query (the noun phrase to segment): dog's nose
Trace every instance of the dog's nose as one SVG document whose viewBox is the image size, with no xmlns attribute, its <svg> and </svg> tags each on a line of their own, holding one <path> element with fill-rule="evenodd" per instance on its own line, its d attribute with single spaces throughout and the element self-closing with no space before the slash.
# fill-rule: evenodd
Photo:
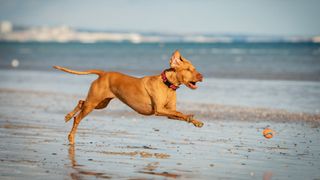
<svg viewBox="0 0 320 180">
<path fill-rule="evenodd" d="M 196 75 L 197 79 L 199 79 L 199 81 L 202 81 L 203 79 L 203 75 L 199 73 Z"/>
</svg>

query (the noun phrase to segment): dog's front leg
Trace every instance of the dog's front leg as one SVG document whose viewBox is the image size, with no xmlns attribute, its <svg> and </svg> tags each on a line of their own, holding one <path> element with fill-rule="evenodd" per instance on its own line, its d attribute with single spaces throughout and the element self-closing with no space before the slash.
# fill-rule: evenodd
<svg viewBox="0 0 320 180">
<path fill-rule="evenodd" d="M 182 113 L 174 110 L 163 108 L 157 108 L 155 112 L 155 115 L 158 116 L 166 116 L 170 119 L 174 119 L 179 120 L 186 121 L 186 122 L 194 124 L 194 126 L 198 127 L 202 127 L 203 125 L 204 124 L 200 121 L 193 119 L 193 115 L 185 115 Z"/>
</svg>

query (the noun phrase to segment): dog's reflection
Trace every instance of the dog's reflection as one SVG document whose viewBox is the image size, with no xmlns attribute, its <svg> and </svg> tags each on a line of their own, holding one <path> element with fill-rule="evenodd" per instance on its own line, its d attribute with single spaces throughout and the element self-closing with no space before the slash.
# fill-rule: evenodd
<svg viewBox="0 0 320 180">
<path fill-rule="evenodd" d="M 70 145 L 68 151 L 69 158 L 70 160 L 71 166 L 74 171 L 69 174 L 72 180 L 78 180 L 83 179 L 83 176 L 94 176 L 97 178 L 101 178 L 110 179 L 111 177 L 104 174 L 106 173 L 101 173 L 88 170 L 85 170 L 85 166 L 81 165 L 78 164 L 75 157 L 75 145 Z"/>
<path fill-rule="evenodd" d="M 70 145 L 69 148 L 68 152 L 70 161 L 71 163 L 72 168 L 74 168 L 76 165 L 77 164 L 75 158 L 75 149 L 74 145 Z"/>
</svg>

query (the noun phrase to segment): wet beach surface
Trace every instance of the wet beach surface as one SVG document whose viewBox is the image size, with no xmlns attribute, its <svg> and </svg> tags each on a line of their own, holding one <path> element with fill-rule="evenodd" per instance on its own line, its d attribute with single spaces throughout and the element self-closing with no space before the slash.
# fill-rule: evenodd
<svg viewBox="0 0 320 180">
<path fill-rule="evenodd" d="M 61 93 L 0 88 L 0 136 L 1 140 L 0 151 L 0 179 L 131 179 L 264 179 L 320 179 L 320 132 L 318 115 L 302 113 L 292 113 L 280 110 L 189 103 L 181 101 L 178 105 L 179 110 L 186 112 L 195 112 L 197 118 L 201 119 L 205 124 L 203 128 L 197 128 L 190 124 L 161 117 L 138 115 L 117 101 L 111 102 L 107 109 L 96 111 L 87 116 L 80 124 L 76 138 L 76 144 L 72 146 L 68 145 L 67 136 L 73 123 L 64 123 L 64 115 L 72 109 L 81 96 Z M 274 138 L 266 140 L 261 133 L 265 127 L 269 127 L 276 131 Z"/>
</svg>

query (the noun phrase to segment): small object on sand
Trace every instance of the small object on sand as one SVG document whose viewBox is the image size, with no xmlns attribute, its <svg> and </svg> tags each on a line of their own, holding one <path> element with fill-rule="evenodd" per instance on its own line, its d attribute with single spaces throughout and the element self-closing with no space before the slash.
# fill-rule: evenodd
<svg viewBox="0 0 320 180">
<path fill-rule="evenodd" d="M 18 67 L 19 65 L 19 60 L 17 59 L 13 59 L 11 62 L 11 66 L 14 68 Z"/>
<path fill-rule="evenodd" d="M 269 139 L 273 137 L 275 133 L 272 129 L 266 128 L 263 130 L 263 136 L 268 139 Z"/>
</svg>

